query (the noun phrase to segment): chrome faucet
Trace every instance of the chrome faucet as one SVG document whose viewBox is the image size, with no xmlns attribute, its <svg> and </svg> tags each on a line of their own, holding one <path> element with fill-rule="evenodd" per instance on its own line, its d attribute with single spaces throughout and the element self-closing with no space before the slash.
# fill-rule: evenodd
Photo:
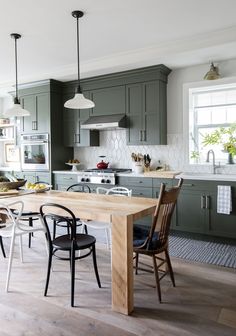
<svg viewBox="0 0 236 336">
<path fill-rule="evenodd" d="M 209 150 L 207 153 L 207 155 L 206 162 L 210 162 L 209 157 L 210 159 L 210 154 L 212 154 L 213 162 L 212 160 L 213 174 L 216 174 L 216 169 L 221 167 L 220 165 L 220 161 L 218 166 L 217 164 L 216 166 L 215 161 L 215 154 L 213 150 Z"/>
</svg>

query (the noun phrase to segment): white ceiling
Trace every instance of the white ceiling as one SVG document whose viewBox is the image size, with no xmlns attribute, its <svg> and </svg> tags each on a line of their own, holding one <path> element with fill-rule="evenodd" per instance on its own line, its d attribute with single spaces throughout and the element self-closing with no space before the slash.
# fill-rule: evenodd
<svg viewBox="0 0 236 336">
<path fill-rule="evenodd" d="M 173 69 L 196 64 L 208 63 L 212 60 L 216 62 L 236 57 L 236 0 L 230 0 L 66 0 L 9 0 L 1 1 L 0 20 L 0 88 L 8 87 L 14 83 L 14 42 L 10 37 L 10 33 L 16 32 L 22 34 L 22 38 L 18 42 L 19 82 L 26 82 L 50 78 L 64 81 L 76 78 L 76 21 L 71 15 L 72 10 L 81 10 L 85 12 L 85 16 L 80 19 L 80 39 L 81 77 L 85 77 L 162 63 Z"/>
</svg>

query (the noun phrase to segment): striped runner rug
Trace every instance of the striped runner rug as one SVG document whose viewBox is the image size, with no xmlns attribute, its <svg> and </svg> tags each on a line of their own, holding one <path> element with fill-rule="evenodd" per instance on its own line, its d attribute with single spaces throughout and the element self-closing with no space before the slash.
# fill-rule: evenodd
<svg viewBox="0 0 236 336">
<path fill-rule="evenodd" d="M 198 262 L 207 263 L 216 265 L 221 266 L 236 268 L 236 241 L 230 240 L 223 238 L 201 237 L 189 234 L 176 232 L 170 234 L 169 242 L 170 256 L 177 257 Z"/>
</svg>

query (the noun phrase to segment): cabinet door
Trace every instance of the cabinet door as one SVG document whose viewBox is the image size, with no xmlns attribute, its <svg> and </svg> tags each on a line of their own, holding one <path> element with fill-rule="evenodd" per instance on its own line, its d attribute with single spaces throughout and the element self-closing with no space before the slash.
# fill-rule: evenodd
<svg viewBox="0 0 236 336">
<path fill-rule="evenodd" d="M 51 181 L 51 174 L 49 173 L 36 172 L 35 174 L 35 178 L 36 182 L 42 182 L 49 183 L 50 185 Z"/>
<path fill-rule="evenodd" d="M 26 181 L 27 179 L 27 182 L 34 183 L 36 182 L 35 173 L 36 172 L 23 172 L 23 177 Z"/>
<path fill-rule="evenodd" d="M 176 206 L 176 224 L 171 227 L 177 230 L 191 232 L 203 233 L 206 231 L 205 228 L 206 209 L 205 208 L 205 195 L 200 191 L 185 190 L 181 190 L 180 194 L 179 194 Z"/>
<path fill-rule="evenodd" d="M 35 100 L 36 98 L 36 124 L 34 125 L 36 133 L 48 133 L 50 129 L 50 98 L 48 93 L 44 94 L 42 94 L 36 95 Z"/>
<path fill-rule="evenodd" d="M 35 95 L 30 95 L 21 98 L 22 106 L 25 109 L 30 112 L 30 116 L 22 117 L 22 123 L 21 132 L 24 133 L 32 133 L 32 131 L 35 131 L 37 118 L 36 113 L 36 104 Z"/>
<path fill-rule="evenodd" d="M 142 144 L 143 132 L 142 134 L 143 130 L 142 124 L 143 126 L 142 117 L 143 119 L 142 110 L 143 105 L 142 92 L 142 85 L 140 84 L 136 84 L 132 85 L 128 85 L 126 91 L 127 103 L 126 107 L 127 121 L 128 125 L 126 138 L 127 140 L 127 144 L 130 145 L 137 145 Z"/>
<path fill-rule="evenodd" d="M 50 128 L 50 100 L 49 95 L 47 92 L 46 94 L 30 95 L 21 98 L 23 108 L 30 112 L 30 116 L 24 117 L 22 119 L 22 127 L 21 129 L 22 133 L 45 133 L 49 132 Z"/>
<path fill-rule="evenodd" d="M 213 193 L 207 196 L 207 208 L 209 209 L 207 225 L 207 234 L 215 236 L 218 236 L 232 238 L 236 238 L 236 198 L 232 197 L 232 212 L 230 212 L 230 215 L 224 214 L 218 214 L 217 211 L 217 193 Z"/>
<path fill-rule="evenodd" d="M 63 131 L 63 141 L 65 146 L 72 147 L 74 146 L 78 138 L 78 134 L 77 131 L 78 127 L 77 123 L 78 119 L 78 115 L 79 111 L 77 110 L 72 109 L 64 108 L 63 113 L 63 122 L 64 126 Z M 64 102 L 68 100 L 69 99 L 73 98 L 73 95 L 69 94 L 62 97 L 64 98 L 63 100 Z"/>
<path fill-rule="evenodd" d="M 125 86 L 123 85 L 121 86 L 117 86 L 106 88 L 99 89 L 91 91 L 91 99 L 95 102 L 95 106 L 92 110 L 92 115 L 98 116 L 99 115 L 124 114 L 125 114 Z"/>
<path fill-rule="evenodd" d="M 167 135 L 166 124 L 166 107 L 162 105 L 163 103 L 163 94 L 160 90 L 160 81 L 153 81 L 149 82 L 143 84 L 143 121 L 142 140 L 143 144 L 152 145 L 162 145 L 167 144 L 166 133 Z"/>
</svg>

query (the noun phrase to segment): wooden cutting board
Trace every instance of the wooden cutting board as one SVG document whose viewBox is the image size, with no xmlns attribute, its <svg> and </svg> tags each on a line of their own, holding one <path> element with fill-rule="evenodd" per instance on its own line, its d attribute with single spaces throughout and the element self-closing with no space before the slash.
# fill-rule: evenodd
<svg viewBox="0 0 236 336">
<path fill-rule="evenodd" d="M 11 189 L 5 192 L 0 191 L 0 196 L 5 196 L 16 195 L 20 192 L 17 190 L 13 189 L 11 190 Z"/>
<path fill-rule="evenodd" d="M 176 171 L 160 171 L 156 170 L 154 171 L 144 172 L 144 176 L 148 177 L 159 178 L 174 178 L 175 176 L 180 174 L 182 172 Z"/>
</svg>

